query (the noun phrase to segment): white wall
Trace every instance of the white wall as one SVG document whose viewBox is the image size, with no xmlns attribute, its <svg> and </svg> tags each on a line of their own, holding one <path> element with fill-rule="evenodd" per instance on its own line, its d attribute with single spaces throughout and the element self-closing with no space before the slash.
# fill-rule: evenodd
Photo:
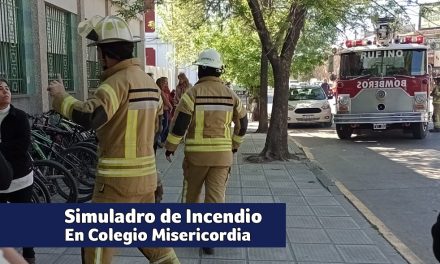
<svg viewBox="0 0 440 264">
<path fill-rule="evenodd" d="M 140 28 L 140 24 L 138 19 L 133 19 L 129 21 L 128 20 L 128 24 L 131 31 L 134 36 L 140 37 L 143 35 L 140 35 L 141 32 Z"/>
<path fill-rule="evenodd" d="M 145 48 L 152 48 L 155 50 L 156 60 L 156 66 L 163 69 L 167 69 L 168 75 L 169 86 L 171 90 L 175 88 L 176 84 L 177 74 L 176 75 L 173 59 L 173 45 L 168 43 L 163 42 L 158 39 L 146 37 L 145 42 Z M 155 75 L 155 79 L 159 78 L 160 76 Z M 146 34 L 147 36 L 152 34 Z"/>
<path fill-rule="evenodd" d="M 84 8 L 85 18 L 89 19 L 94 16 L 97 15 L 103 16 L 103 18 L 106 14 L 105 8 L 105 4 L 106 0 L 95 0 L 91 1 L 89 0 L 85 0 L 84 3 Z"/>
<path fill-rule="evenodd" d="M 77 0 L 46 0 L 45 2 L 49 3 L 60 8 L 75 14 L 78 14 L 77 4 Z"/>
<path fill-rule="evenodd" d="M 156 31 L 149 33 L 145 33 L 145 48 L 152 48 L 155 50 L 156 58 L 156 66 L 160 68 L 165 68 L 171 71 L 169 78 L 169 86 L 171 90 L 175 88 L 177 84 L 177 76 L 180 72 L 184 72 L 192 85 L 198 80 L 197 73 L 197 66 L 189 65 L 185 67 L 179 67 L 175 64 L 174 59 L 174 47 L 172 43 L 167 43 L 161 40 L 158 32 L 160 32 L 160 28 L 164 25 L 163 20 L 158 14 L 156 5 L 155 23 Z"/>
</svg>

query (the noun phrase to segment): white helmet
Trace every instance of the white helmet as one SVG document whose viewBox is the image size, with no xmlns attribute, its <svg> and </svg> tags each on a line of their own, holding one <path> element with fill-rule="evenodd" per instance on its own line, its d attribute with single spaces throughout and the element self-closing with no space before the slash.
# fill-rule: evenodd
<svg viewBox="0 0 440 264">
<path fill-rule="evenodd" d="M 210 67 L 218 69 L 223 69 L 223 63 L 220 54 L 214 49 L 207 49 L 203 51 L 202 51 L 199 56 L 197 60 L 194 64 L 197 65 Z"/>
<path fill-rule="evenodd" d="M 89 20 L 83 21 L 79 23 L 78 28 L 78 33 L 83 36 L 95 42 L 88 45 L 89 46 L 98 45 L 100 44 L 125 41 L 123 42 L 139 42 L 141 38 L 133 37 L 133 36 L 126 22 L 122 19 L 116 16 L 108 16 L 104 17 L 98 16 L 94 16 Z"/>
</svg>

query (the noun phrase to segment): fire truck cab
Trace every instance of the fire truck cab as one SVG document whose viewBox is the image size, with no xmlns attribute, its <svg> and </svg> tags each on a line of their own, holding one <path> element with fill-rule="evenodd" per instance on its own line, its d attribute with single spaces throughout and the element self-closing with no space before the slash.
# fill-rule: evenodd
<svg viewBox="0 0 440 264">
<path fill-rule="evenodd" d="M 394 38 L 386 37 L 380 39 L 380 35 L 373 41 L 362 40 L 346 41 L 345 47 L 339 50 L 340 60 L 339 74 L 336 84 L 336 115 L 333 117 L 339 139 L 350 139 L 354 130 L 371 129 L 377 131 L 382 131 L 388 129 L 402 129 L 411 133 L 415 139 L 423 139 L 427 134 L 429 118 L 429 103 L 430 80 L 427 59 L 427 47 L 422 36 L 410 36 Z"/>
</svg>

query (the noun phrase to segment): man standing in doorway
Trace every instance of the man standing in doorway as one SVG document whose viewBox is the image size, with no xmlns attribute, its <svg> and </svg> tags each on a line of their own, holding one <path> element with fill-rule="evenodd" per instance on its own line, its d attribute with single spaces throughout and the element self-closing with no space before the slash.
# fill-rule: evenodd
<svg viewBox="0 0 440 264">
<path fill-rule="evenodd" d="M 183 162 L 184 178 L 182 202 L 189 203 L 196 203 L 200 202 L 201 187 L 205 184 L 205 203 L 225 203 L 225 191 L 234 154 L 242 142 L 247 129 L 248 120 L 246 111 L 241 101 L 234 91 L 226 86 L 219 77 L 223 72 L 223 64 L 219 53 L 213 49 L 207 49 L 200 54 L 197 63 L 199 81 L 182 96 L 177 108 L 165 146 L 167 160 L 174 153 L 185 134 L 185 157 Z M 203 248 L 204 253 L 213 254 L 215 249 L 209 248 Z M 231 124 L 234 120 L 234 133 L 231 132 Z"/>
<path fill-rule="evenodd" d="M 84 102 L 78 100 L 66 93 L 61 81 L 52 81 L 47 89 L 53 98 L 53 108 L 66 117 L 87 128 L 96 129 L 100 151 L 95 185 L 92 202 L 99 203 L 154 203 L 157 180 L 156 168 L 153 147 L 155 131 L 155 125 L 159 107 L 162 103 L 160 91 L 156 84 L 140 67 L 140 62 L 133 58 L 134 43 L 140 40 L 133 38 L 126 22 L 120 18 L 115 16 L 95 17 L 79 24 L 78 31 L 81 35 L 93 41 L 93 45 L 97 45 L 99 58 L 103 66 L 102 82 L 96 91 L 95 97 Z M 172 248 L 140 248 L 141 253 L 152 263 L 169 264 L 175 264 L 180 263 Z M 112 248 L 83 248 L 82 253 L 82 264 L 110 264 L 114 253 Z"/>
</svg>

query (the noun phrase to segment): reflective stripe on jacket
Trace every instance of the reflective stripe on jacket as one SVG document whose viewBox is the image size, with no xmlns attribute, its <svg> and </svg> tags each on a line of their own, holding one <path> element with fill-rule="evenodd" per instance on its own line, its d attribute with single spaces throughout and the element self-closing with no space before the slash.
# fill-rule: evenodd
<svg viewBox="0 0 440 264">
<path fill-rule="evenodd" d="M 66 93 L 61 96 L 54 98 L 53 107 L 66 117 L 87 128 L 96 129 L 99 142 L 99 158 L 97 176 L 118 178 L 131 177 L 149 177 L 147 190 L 156 190 L 156 170 L 153 146 L 157 116 L 162 103 L 160 90 L 154 82 L 141 68 L 137 59 L 127 59 L 104 71 L 102 84 L 97 88 L 94 97 L 84 102 L 78 100 Z"/>
<path fill-rule="evenodd" d="M 194 87 L 190 88 L 182 96 L 175 113 L 172 123 L 170 132 L 167 138 L 166 147 L 169 150 L 175 150 L 186 132 L 185 143 L 185 151 L 186 157 L 193 165 L 218 166 L 230 166 L 232 163 L 232 149 L 237 149 L 242 142 L 247 128 L 247 114 L 240 99 L 233 91 L 223 84 L 220 78 L 211 76 L 201 78 Z M 234 122 L 234 131 L 231 130 L 231 122 Z"/>
</svg>

